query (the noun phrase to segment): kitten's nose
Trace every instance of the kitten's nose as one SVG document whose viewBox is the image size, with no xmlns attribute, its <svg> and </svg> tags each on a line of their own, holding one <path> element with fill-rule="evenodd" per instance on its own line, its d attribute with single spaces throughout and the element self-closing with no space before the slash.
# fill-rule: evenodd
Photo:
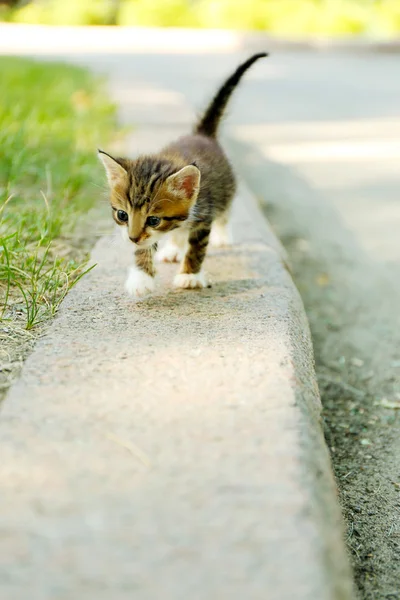
<svg viewBox="0 0 400 600">
<path fill-rule="evenodd" d="M 129 236 L 129 238 L 133 243 L 137 244 L 139 242 L 140 238 L 140 236 L 138 237 L 133 237 Z"/>
</svg>

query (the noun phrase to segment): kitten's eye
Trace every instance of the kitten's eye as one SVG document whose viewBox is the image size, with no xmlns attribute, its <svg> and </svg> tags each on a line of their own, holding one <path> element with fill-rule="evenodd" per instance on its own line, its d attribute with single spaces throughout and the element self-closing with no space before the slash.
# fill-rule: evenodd
<svg viewBox="0 0 400 600">
<path fill-rule="evenodd" d="M 122 222 L 127 222 L 128 220 L 128 215 L 125 211 L 121 210 L 118 210 L 117 213 L 117 218 Z"/>
<path fill-rule="evenodd" d="M 147 218 L 146 224 L 151 227 L 156 227 L 160 224 L 161 220 L 159 217 L 151 216 Z"/>
</svg>

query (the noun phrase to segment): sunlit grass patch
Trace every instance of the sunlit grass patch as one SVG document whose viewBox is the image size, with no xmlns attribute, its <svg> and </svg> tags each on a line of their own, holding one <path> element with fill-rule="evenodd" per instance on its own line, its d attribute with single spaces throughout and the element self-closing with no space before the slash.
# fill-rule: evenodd
<svg viewBox="0 0 400 600">
<path fill-rule="evenodd" d="M 108 100 L 101 84 L 83 69 L 59 64 L 42 64 L 27 60 L 2 57 L 0 61 L 1 82 L 0 131 L 0 274 L 0 317 L 3 321 L 23 323 L 29 329 L 55 313 L 63 297 L 85 270 L 83 256 L 70 242 L 69 238 L 77 222 L 99 199 L 100 191 L 97 181 L 100 172 L 95 153 L 98 143 L 109 139 L 115 125 L 115 110 Z"/>
</svg>

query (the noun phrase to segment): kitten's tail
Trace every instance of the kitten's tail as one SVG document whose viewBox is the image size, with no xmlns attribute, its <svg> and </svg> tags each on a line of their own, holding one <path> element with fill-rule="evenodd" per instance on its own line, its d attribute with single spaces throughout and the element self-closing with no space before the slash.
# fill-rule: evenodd
<svg viewBox="0 0 400 600">
<path fill-rule="evenodd" d="M 269 56 L 267 53 L 258 53 L 252 56 L 239 66 L 236 70 L 224 83 L 215 96 L 206 110 L 203 116 L 195 128 L 195 133 L 202 134 L 211 137 L 215 137 L 221 118 L 232 93 L 242 77 L 249 67 L 260 58 Z"/>
</svg>

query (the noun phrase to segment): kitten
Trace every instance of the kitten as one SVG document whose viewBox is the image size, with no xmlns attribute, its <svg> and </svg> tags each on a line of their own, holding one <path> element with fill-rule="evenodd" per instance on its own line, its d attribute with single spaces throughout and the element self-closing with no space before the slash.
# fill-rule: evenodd
<svg viewBox="0 0 400 600">
<path fill-rule="evenodd" d="M 130 295 L 138 297 L 153 291 L 155 271 L 152 257 L 157 249 L 157 243 L 168 233 L 170 238 L 158 257 L 165 261 L 175 261 L 182 260 L 180 270 L 174 281 L 177 288 L 204 288 L 207 283 L 202 267 L 213 222 L 213 233 L 219 243 L 226 241 L 226 228 L 229 210 L 236 188 L 235 179 L 232 169 L 216 137 L 218 126 L 231 94 L 248 68 L 267 53 L 258 53 L 246 60 L 225 82 L 217 93 L 192 133 L 173 142 L 157 154 L 139 157 L 134 160 L 123 158 L 114 158 L 99 149 L 99 157 L 104 165 L 111 191 L 112 216 L 121 229 L 124 238 L 132 242 L 134 249 L 134 264 L 130 269 L 125 288 Z"/>
</svg>

